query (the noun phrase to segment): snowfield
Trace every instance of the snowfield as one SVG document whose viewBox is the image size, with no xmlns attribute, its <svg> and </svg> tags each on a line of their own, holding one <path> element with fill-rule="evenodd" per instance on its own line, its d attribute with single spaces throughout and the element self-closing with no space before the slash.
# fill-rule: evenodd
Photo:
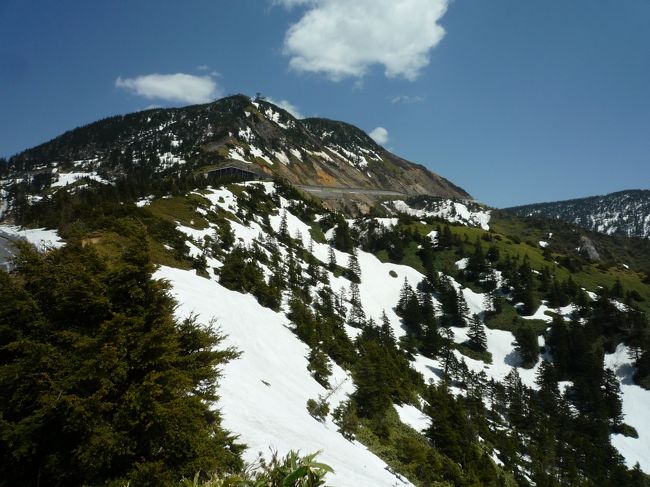
<svg viewBox="0 0 650 487">
<path fill-rule="evenodd" d="M 306 410 L 306 401 L 330 394 L 312 378 L 307 369 L 308 348 L 288 329 L 289 321 L 284 314 L 261 307 L 253 297 L 225 289 L 216 282 L 197 276 L 193 272 L 162 267 L 156 277 L 167 278 L 180 305 L 177 312 L 181 318 L 197 312 L 205 323 L 215 317 L 218 325 L 229 337 L 227 342 L 243 352 L 242 357 L 227 366 L 222 382 L 220 406 L 228 429 L 241 435 L 241 441 L 249 446 L 245 459 L 252 461 L 260 454 L 269 454 L 269 446 L 282 454 L 291 449 L 299 449 L 305 454 L 323 449 L 322 459 L 337 471 L 331 484 L 363 486 L 404 485 L 403 480 L 389 473 L 385 464 L 359 443 L 344 440 L 329 417 L 324 424 L 311 417 Z M 405 279 L 414 287 L 424 276 L 411 267 L 381 262 L 373 254 L 357 251 L 361 271 L 360 298 L 367 317 L 378 321 L 385 311 L 397 339 L 405 334 L 400 318 L 393 312 Z M 631 465 L 639 461 L 644 471 L 650 471 L 650 424 L 644 417 L 650 407 L 650 392 L 632 384 L 629 375 L 630 362 L 621 361 L 622 351 L 607 363 L 620 375 L 625 421 L 637 429 L 640 439 L 613 435 L 612 442 Z M 501 382 L 515 368 L 526 386 L 536 389 L 535 378 L 543 357 L 530 369 L 520 368 L 521 360 L 514 348 L 515 337 L 511 332 L 485 328 L 492 364 L 468 358 L 455 349 L 456 358 L 465 362 L 470 370 Z M 305 249 L 310 244 L 309 226 L 290 212 L 290 202 L 281 197 L 281 210 L 268 218 L 276 233 L 285 214 L 289 235 L 302 238 Z M 330 383 L 334 389 L 328 400 L 331 410 L 355 389 L 347 373 L 335 365 Z M 416 355 L 412 366 L 428 381 L 437 383 L 441 380 L 443 367 L 440 361 Z M 227 189 L 209 189 L 204 196 L 214 205 L 231 212 L 238 211 L 237 197 Z M 261 226 L 254 221 L 245 225 L 230 221 L 237 240 L 250 246 L 256 238 L 267 237 Z M 428 428 L 429 420 L 413 405 L 396 406 L 401 421 L 419 431 Z M 485 311 L 484 296 L 449 279 L 466 300 L 470 313 L 480 314 Z M 521 318 L 552 321 L 546 310 L 559 312 L 566 317 L 575 309 L 572 305 L 553 311 L 544 302 L 533 315 Z M 349 292 L 350 281 L 327 272 L 334 293 Z M 211 223 L 209 229 L 201 230 L 178 226 L 191 240 L 200 241 L 216 229 Z M 314 257 L 327 263 L 330 245 L 311 241 Z M 467 342 L 469 328 L 452 328 L 455 343 Z M 338 265 L 346 266 L 351 255 L 333 249 Z M 353 339 L 361 331 L 346 325 L 347 334 Z M 203 252 L 188 240 L 193 256 Z M 266 193 L 275 191 L 273 183 L 263 183 Z M 451 386 L 453 394 L 466 394 L 465 390 Z M 394 222 L 387 218 L 382 224 L 389 226 Z M 465 263 L 462 259 L 455 264 L 461 269 Z M 209 261 L 210 266 L 219 267 L 221 263 Z"/>
<path fill-rule="evenodd" d="M 392 486 L 406 486 L 413 485 L 390 473 L 385 463 L 367 450 L 362 444 L 344 439 L 330 419 L 323 424 L 311 417 L 306 409 L 306 400 L 328 394 L 311 376 L 307 370 L 308 348 L 286 327 L 289 323 L 285 317 L 259 305 L 254 297 L 228 290 L 215 282 L 198 276 L 193 272 L 161 266 L 155 277 L 168 280 L 172 287 L 171 292 L 179 303 L 176 313 L 179 318 L 186 318 L 195 312 L 205 324 L 215 318 L 214 325 L 228 335 L 226 345 L 235 347 L 242 352 L 242 356 L 225 367 L 219 391 L 220 399 L 218 405 L 223 415 L 224 427 L 240 435 L 240 441 L 249 446 L 244 457 L 249 461 L 254 461 L 260 453 L 268 457 L 270 447 L 282 454 L 297 448 L 304 454 L 323 450 L 319 458 L 333 467 L 336 472 L 328 478 L 331 485 L 355 487 Z M 332 377 L 333 384 L 345 374 L 339 371 L 338 377 Z"/>
</svg>

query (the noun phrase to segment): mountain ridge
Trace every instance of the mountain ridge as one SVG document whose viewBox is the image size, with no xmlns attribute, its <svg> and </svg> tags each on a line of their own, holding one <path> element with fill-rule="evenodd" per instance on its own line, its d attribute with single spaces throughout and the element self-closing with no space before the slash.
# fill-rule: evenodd
<svg viewBox="0 0 650 487">
<path fill-rule="evenodd" d="M 43 179 L 64 172 L 95 172 L 107 181 L 113 181 L 117 175 L 126 173 L 134 166 L 150 165 L 154 174 L 163 173 L 200 172 L 232 160 L 251 165 L 271 178 L 282 178 L 293 184 L 375 189 L 397 191 L 406 194 L 425 194 L 449 198 L 472 199 L 465 190 L 421 165 L 410 162 L 384 149 L 360 129 L 348 123 L 322 118 L 297 119 L 285 110 L 261 98 L 253 100 L 243 95 L 233 95 L 208 104 L 178 108 L 154 109 L 106 118 L 68 131 L 49 141 L 26 150 L 9 159 L 9 171 L 15 174 L 25 173 L 29 177 L 39 175 Z"/>
<path fill-rule="evenodd" d="M 510 207 L 503 210 L 522 216 L 536 216 L 563 220 L 593 231 L 610 235 L 619 235 L 631 237 L 650 238 L 650 190 L 638 189 L 631 189 L 601 195 L 550 202 L 546 202 Z"/>
</svg>

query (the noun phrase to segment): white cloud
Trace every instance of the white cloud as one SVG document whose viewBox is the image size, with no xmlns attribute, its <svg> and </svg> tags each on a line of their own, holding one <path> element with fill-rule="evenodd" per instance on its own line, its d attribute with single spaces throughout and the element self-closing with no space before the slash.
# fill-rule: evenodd
<svg viewBox="0 0 650 487">
<path fill-rule="evenodd" d="M 398 95 L 391 98 L 390 101 L 393 104 L 412 104 L 421 102 L 425 99 L 420 96 Z"/>
<path fill-rule="evenodd" d="M 174 102 L 181 102 L 193 104 L 210 102 L 222 95 L 221 90 L 211 75 L 199 76 L 181 73 L 173 74 L 153 74 L 143 75 L 132 78 L 126 78 L 118 77 L 115 82 L 115 86 L 126 90 L 136 95 L 149 99 L 156 99 Z"/>
<path fill-rule="evenodd" d="M 383 145 L 387 143 L 389 139 L 388 131 L 382 127 L 377 127 L 369 133 L 369 136 L 376 142 L 381 145 Z"/>
<path fill-rule="evenodd" d="M 283 100 L 277 101 L 270 97 L 266 97 L 265 100 L 287 111 L 293 116 L 298 119 L 305 118 L 296 106 L 287 100 Z"/>
<path fill-rule="evenodd" d="M 290 67 L 299 72 L 321 73 L 336 81 L 349 77 L 362 78 L 373 65 L 382 65 L 388 78 L 400 77 L 410 80 L 415 79 L 429 62 L 429 53 L 444 37 L 445 31 L 438 23 L 447 10 L 449 0 L 338 0 L 275 0 L 288 7 L 310 4 L 300 20 L 288 29 L 284 43 L 284 54 L 290 57 Z"/>
</svg>

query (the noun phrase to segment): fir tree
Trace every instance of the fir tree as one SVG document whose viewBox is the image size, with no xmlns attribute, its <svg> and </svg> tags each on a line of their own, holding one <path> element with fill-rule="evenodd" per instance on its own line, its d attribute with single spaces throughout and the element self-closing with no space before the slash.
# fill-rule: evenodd
<svg viewBox="0 0 650 487">
<path fill-rule="evenodd" d="M 221 427 L 218 411 L 210 406 L 216 399 L 217 367 L 238 356 L 233 350 L 218 347 L 224 337 L 190 319 L 177 323 L 173 315 L 175 305 L 164 282 L 152 280 L 154 268 L 149 260 L 145 237 L 135 237 L 109 267 L 90 249 L 70 245 L 42 256 L 25 248 L 14 277 L 0 276 L 0 315 L 1 343 L 3 353 L 0 362 L 0 385 L 5 393 L 0 398 L 0 477 L 10 485 L 170 485 L 199 471 L 219 473 L 240 467 L 239 448 Z M 9 334 L 6 319 L 12 319 Z"/>
<path fill-rule="evenodd" d="M 409 301 L 414 293 L 413 288 L 409 285 L 407 277 L 405 277 L 402 287 L 400 291 L 399 297 L 397 305 L 395 309 L 398 315 L 402 315 Z"/>
<path fill-rule="evenodd" d="M 605 366 L 605 368 L 603 373 L 602 386 L 603 397 L 607 411 L 607 417 L 609 418 L 610 424 L 614 429 L 620 427 L 623 422 L 623 417 L 620 384 L 615 372 Z"/>
<path fill-rule="evenodd" d="M 536 364 L 539 356 L 539 347 L 537 334 L 531 326 L 526 324 L 519 327 L 514 331 L 516 346 L 515 348 L 522 360 L 522 366 L 525 368 L 531 368 Z"/>
<path fill-rule="evenodd" d="M 478 315 L 474 314 L 470 322 L 468 334 L 470 341 L 471 346 L 475 349 L 479 351 L 483 351 L 487 350 L 487 338 L 483 323 Z"/>
<path fill-rule="evenodd" d="M 352 282 L 359 283 L 361 282 L 361 269 L 359 263 L 357 254 L 356 249 L 353 249 L 350 254 L 347 266 L 349 273 L 349 277 Z"/>
<path fill-rule="evenodd" d="M 287 214 L 286 210 L 283 210 L 282 214 L 278 233 L 278 237 L 281 241 L 286 243 L 290 237 L 288 227 L 287 218 Z"/>
<path fill-rule="evenodd" d="M 467 326 L 467 317 L 469 314 L 469 308 L 462 292 L 462 291 L 457 294 L 457 307 L 456 314 L 454 317 L 454 326 L 464 327 Z"/>
<path fill-rule="evenodd" d="M 334 250 L 334 248 L 330 246 L 328 250 L 328 268 L 331 272 L 335 271 L 337 267 L 337 263 L 336 256 Z"/>
<path fill-rule="evenodd" d="M 316 347 L 311 349 L 308 359 L 308 368 L 315 380 L 325 388 L 329 388 L 329 383 L 328 379 L 332 372 L 328 357 L 319 347 Z"/>
<path fill-rule="evenodd" d="M 359 429 L 360 424 L 355 403 L 352 401 L 348 400 L 340 403 L 338 407 L 333 412 L 332 416 L 335 423 L 338 427 L 338 431 L 349 441 L 353 441 Z"/>
<path fill-rule="evenodd" d="M 350 309 L 348 317 L 348 325 L 355 327 L 360 328 L 364 325 L 366 316 L 360 299 L 359 287 L 357 283 L 353 282 L 350 285 Z"/>
</svg>

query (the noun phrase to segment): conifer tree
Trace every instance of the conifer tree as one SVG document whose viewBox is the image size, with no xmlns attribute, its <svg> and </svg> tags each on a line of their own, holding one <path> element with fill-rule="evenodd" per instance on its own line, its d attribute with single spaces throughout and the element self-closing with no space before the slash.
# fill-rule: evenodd
<svg viewBox="0 0 650 487">
<path fill-rule="evenodd" d="M 108 266 L 91 249 L 72 244 L 43 256 L 25 248 L 13 279 L 0 272 L 0 346 L 4 351 L 0 360 L 0 386 L 4 392 L 0 397 L 0 483 L 14 485 L 171 485 L 200 471 L 204 481 L 208 472 L 220 473 L 241 467 L 240 448 L 220 425 L 219 411 L 209 406 L 215 402 L 218 367 L 237 356 L 235 351 L 218 347 L 224 337 L 190 319 L 177 323 L 173 314 L 175 305 L 164 282 L 152 280 L 154 268 L 149 259 L 146 238 L 137 235 L 128 241 L 127 249 Z M 9 331 L 5 319 L 12 319 Z"/>
<path fill-rule="evenodd" d="M 437 329 L 436 309 L 431 294 L 426 292 L 420 294 L 421 311 L 422 317 L 422 328 L 425 330 L 430 328 Z"/>
<path fill-rule="evenodd" d="M 334 249 L 331 245 L 328 250 L 328 269 L 333 272 L 334 272 L 337 267 L 337 263 L 336 256 L 334 250 Z"/>
<path fill-rule="evenodd" d="M 312 374 L 315 380 L 325 388 L 329 388 L 329 383 L 328 379 L 332 372 L 327 355 L 322 351 L 320 347 L 315 347 L 311 349 L 308 359 L 308 369 Z"/>
<path fill-rule="evenodd" d="M 361 270 L 357 254 L 356 249 L 353 248 L 350 254 L 348 262 L 347 268 L 349 272 L 349 276 L 351 281 L 357 283 L 361 283 Z"/>
<path fill-rule="evenodd" d="M 454 326 L 464 327 L 468 325 L 466 320 L 469 313 L 469 308 L 463 294 L 462 291 L 457 293 L 457 308 L 456 315 L 454 318 Z"/>
<path fill-rule="evenodd" d="M 360 328 L 364 325 L 366 317 L 360 298 L 359 287 L 357 283 L 353 282 L 350 285 L 350 309 L 348 317 L 348 325 L 355 327 Z"/>
<path fill-rule="evenodd" d="M 336 298 L 335 306 L 338 314 L 345 320 L 347 313 L 347 308 L 345 304 L 347 300 L 346 288 L 342 285 Z"/>
<path fill-rule="evenodd" d="M 396 341 L 395 340 L 394 334 L 387 315 L 386 314 L 385 310 L 382 310 L 381 321 L 381 330 L 382 336 L 386 336 L 392 342 Z"/>
<path fill-rule="evenodd" d="M 527 408 L 525 394 L 525 389 L 518 371 L 515 367 L 505 378 L 506 391 L 508 403 L 508 414 L 511 424 L 517 429 L 524 427 L 527 421 Z"/>
<path fill-rule="evenodd" d="M 442 340 L 439 354 L 440 358 L 443 363 L 443 380 L 447 382 L 450 380 L 455 367 L 456 358 L 453 352 L 453 332 L 448 328 L 442 328 L 441 330 Z"/>
<path fill-rule="evenodd" d="M 283 210 L 281 218 L 280 227 L 279 225 L 278 237 L 281 241 L 286 243 L 290 237 L 289 234 L 287 218 L 287 214 L 286 210 Z"/>
<path fill-rule="evenodd" d="M 412 288 L 408 282 L 408 280 L 405 276 L 402 287 L 400 291 L 398 302 L 396 308 L 398 315 L 402 315 L 404 312 L 409 301 L 414 293 Z"/>
<path fill-rule="evenodd" d="M 303 239 L 302 234 L 299 229 L 296 229 L 296 231 L 294 237 L 295 244 L 298 249 L 303 249 L 304 247 L 304 243 Z"/>
<path fill-rule="evenodd" d="M 474 314 L 470 322 L 468 334 L 470 341 L 471 346 L 475 349 L 479 351 L 483 351 L 487 350 L 487 338 L 483 323 L 478 315 Z"/>
<path fill-rule="evenodd" d="M 620 384 L 616 375 L 610 368 L 605 367 L 603 374 L 602 385 L 603 397 L 607 410 L 607 414 L 611 426 L 615 428 L 619 427 L 623 422 L 621 394 Z"/>
<path fill-rule="evenodd" d="M 338 431 L 349 441 L 353 441 L 359 429 L 359 419 L 357 413 L 357 408 L 354 401 L 348 400 L 340 403 L 338 407 L 333 411 L 332 416 L 335 423 L 338 427 Z"/>
<path fill-rule="evenodd" d="M 339 250 L 343 252 L 350 252 L 353 248 L 353 243 L 348 223 L 341 214 L 337 214 L 337 223 L 334 232 L 333 245 Z"/>
<path fill-rule="evenodd" d="M 485 313 L 489 315 L 491 313 L 495 312 L 494 305 L 494 295 L 497 294 L 493 291 L 492 291 L 485 293 L 483 299 L 483 303 L 482 303 L 485 310 Z"/>
<path fill-rule="evenodd" d="M 539 347 L 537 334 L 531 326 L 526 324 L 517 328 L 514 332 L 516 343 L 516 350 L 518 353 L 522 360 L 522 366 L 525 368 L 531 368 L 536 364 L 539 356 Z"/>
</svg>

